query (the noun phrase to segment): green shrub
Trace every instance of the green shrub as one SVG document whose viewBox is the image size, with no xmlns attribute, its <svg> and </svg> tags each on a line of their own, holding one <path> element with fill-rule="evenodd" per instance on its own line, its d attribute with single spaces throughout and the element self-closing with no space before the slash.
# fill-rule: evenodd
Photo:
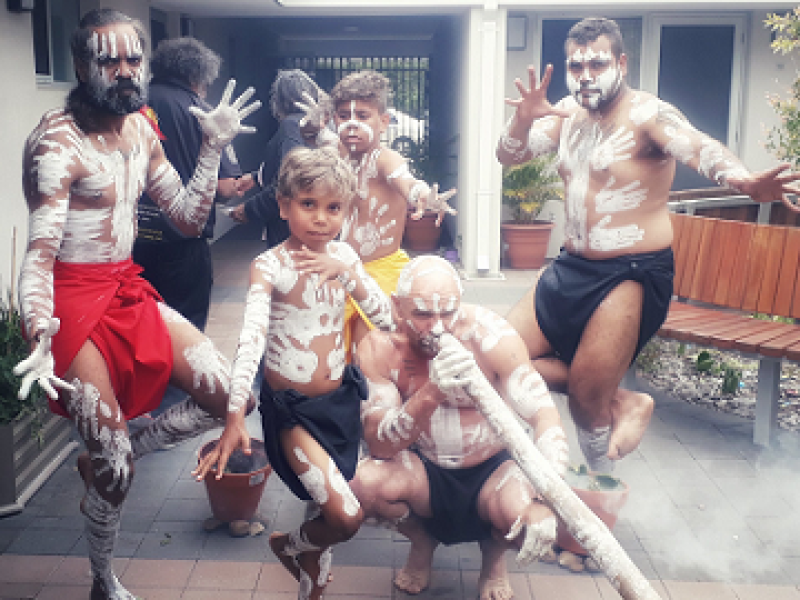
<svg viewBox="0 0 800 600">
<path fill-rule="evenodd" d="M 21 383 L 21 378 L 13 374 L 14 366 L 29 355 L 29 348 L 28 343 L 23 336 L 20 315 L 9 298 L 7 303 L 0 302 L 0 424 L 7 424 L 27 414 L 39 414 L 44 410 L 43 393 L 37 384 L 33 386 L 27 398 L 23 400 L 19 399 L 17 394 Z"/>
</svg>

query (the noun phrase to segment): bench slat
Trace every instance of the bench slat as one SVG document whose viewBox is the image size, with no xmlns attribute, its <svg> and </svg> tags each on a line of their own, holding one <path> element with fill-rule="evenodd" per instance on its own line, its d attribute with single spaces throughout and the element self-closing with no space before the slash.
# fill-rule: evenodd
<svg viewBox="0 0 800 600">
<path fill-rule="evenodd" d="M 766 228 L 756 228 L 744 266 L 744 291 L 741 308 L 746 311 L 758 311 L 758 300 L 763 291 L 761 287 L 768 252 L 769 232 Z"/>
<path fill-rule="evenodd" d="M 784 256 L 784 250 L 787 231 L 785 227 L 761 227 L 758 232 L 767 232 L 762 236 L 766 245 L 763 249 L 764 259 L 760 266 L 762 275 L 756 309 L 759 312 L 772 315 L 775 311 L 775 303 L 777 295 L 778 281 L 781 264 Z"/>
<path fill-rule="evenodd" d="M 790 331 L 796 326 L 766 321 L 761 321 L 763 325 L 760 330 L 752 334 L 737 338 L 733 344 L 733 348 L 742 352 L 757 353 L 759 346 Z"/>
<path fill-rule="evenodd" d="M 776 302 L 776 314 L 787 316 L 794 318 L 800 318 L 800 278 L 798 274 L 800 267 L 800 228 L 793 227 L 787 229 L 787 237 L 778 285 L 778 298 Z"/>
<path fill-rule="evenodd" d="M 760 345 L 758 349 L 758 353 L 768 356 L 778 357 L 783 357 L 788 349 L 794 345 L 800 343 L 800 328 L 792 326 L 792 330 L 768 341 Z"/>
<path fill-rule="evenodd" d="M 724 260 L 728 257 L 737 257 L 740 253 L 740 248 L 745 247 L 749 244 L 749 229 L 745 227 L 721 227 L 720 252 L 721 263 L 715 285 L 715 293 L 709 302 L 723 306 L 727 306 L 729 296 L 734 285 L 733 281 L 737 275 L 735 260 Z"/>
</svg>

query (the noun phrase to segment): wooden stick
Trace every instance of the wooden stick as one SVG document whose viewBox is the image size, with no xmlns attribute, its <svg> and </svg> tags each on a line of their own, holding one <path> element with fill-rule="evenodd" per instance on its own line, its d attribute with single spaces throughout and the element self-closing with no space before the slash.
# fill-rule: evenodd
<svg viewBox="0 0 800 600">
<path fill-rule="evenodd" d="M 630 559 L 606 526 L 594 512 L 586 506 L 537 449 L 515 415 L 502 399 L 480 370 L 470 375 L 471 383 L 466 391 L 540 495 L 565 523 L 568 530 L 596 562 L 622 597 L 627 600 L 659 600 L 659 595 Z M 442 346 L 461 343 L 449 334 L 444 334 L 441 339 Z"/>
</svg>

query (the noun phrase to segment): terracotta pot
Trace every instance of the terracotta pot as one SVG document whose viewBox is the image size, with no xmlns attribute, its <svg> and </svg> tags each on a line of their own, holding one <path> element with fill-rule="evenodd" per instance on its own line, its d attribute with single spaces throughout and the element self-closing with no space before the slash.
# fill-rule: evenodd
<svg viewBox="0 0 800 600">
<path fill-rule="evenodd" d="M 612 490 L 589 490 L 572 487 L 573 490 L 583 503 L 593 511 L 611 531 L 617 520 L 618 514 L 626 502 L 629 494 L 629 486 L 621 481 L 621 488 Z M 567 530 L 565 524 L 559 519 L 556 543 L 558 547 L 578 555 L 586 556 L 588 553 Z"/>
<path fill-rule="evenodd" d="M 216 479 L 216 470 L 206 474 L 204 481 L 213 515 L 218 520 L 228 523 L 239 520 L 250 521 L 256 512 L 268 477 L 272 469 L 268 462 L 262 440 L 251 439 L 252 454 L 248 457 L 238 450 L 232 454 L 228 467 L 220 480 Z M 200 458 L 217 446 L 219 440 L 212 440 L 204 445 L 199 452 Z"/>
<path fill-rule="evenodd" d="M 417 220 L 412 219 L 409 214 L 406 219 L 402 245 L 403 249 L 414 251 L 433 251 L 438 249 L 441 232 L 441 228 L 436 226 L 437 213 L 429 212 L 425 212 L 421 219 Z"/>
<path fill-rule="evenodd" d="M 529 269 L 539 269 L 545 264 L 549 238 L 555 224 L 543 221 L 523 224 L 511 223 L 501 223 L 501 230 L 506 247 L 506 261 L 508 266 L 512 268 Z"/>
</svg>

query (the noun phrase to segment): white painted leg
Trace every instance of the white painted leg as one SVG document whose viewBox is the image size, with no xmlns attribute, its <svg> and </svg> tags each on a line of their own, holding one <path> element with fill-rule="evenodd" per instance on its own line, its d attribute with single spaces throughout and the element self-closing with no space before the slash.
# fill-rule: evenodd
<svg viewBox="0 0 800 600">
<path fill-rule="evenodd" d="M 772 433 L 777 419 L 778 404 L 780 393 L 781 359 L 769 357 L 760 357 L 759 362 L 757 397 L 755 412 L 754 443 L 766 447 L 770 446 Z"/>
</svg>

